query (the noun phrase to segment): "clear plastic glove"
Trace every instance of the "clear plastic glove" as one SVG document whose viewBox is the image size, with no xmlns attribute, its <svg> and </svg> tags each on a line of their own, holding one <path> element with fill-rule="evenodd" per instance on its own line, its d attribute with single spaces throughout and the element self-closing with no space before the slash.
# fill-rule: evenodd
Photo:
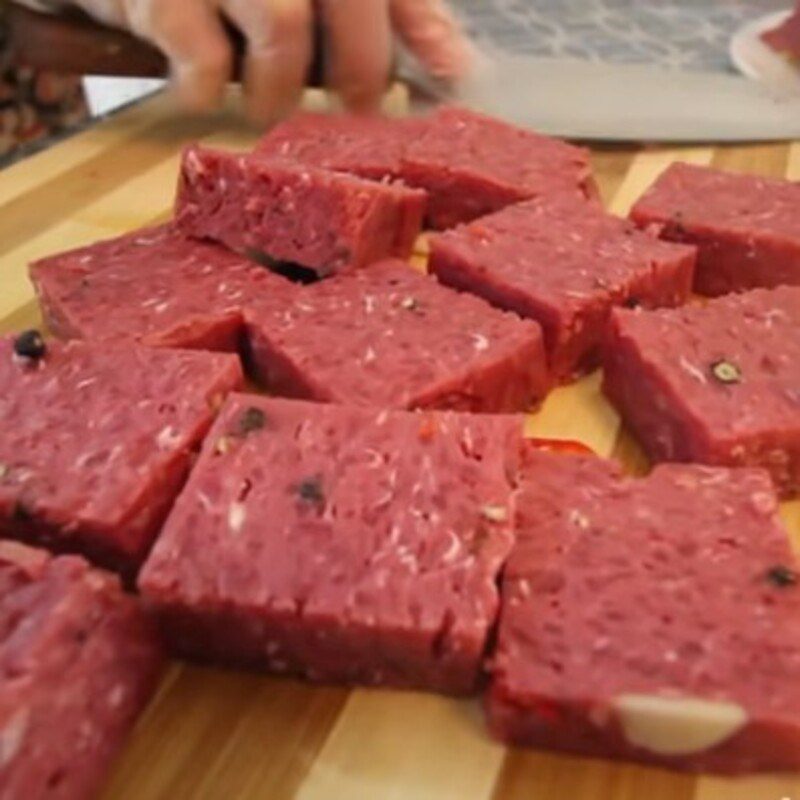
<svg viewBox="0 0 800 800">
<path fill-rule="evenodd" d="M 376 105 L 386 86 L 392 62 L 395 34 L 436 78 L 456 82 L 468 71 L 472 51 L 445 0 L 21 0 L 25 4 L 38 8 L 76 5 L 104 23 L 127 29 L 157 45 L 169 59 L 174 83 L 184 105 L 197 110 L 212 108 L 220 99 L 231 73 L 233 53 L 222 22 L 223 16 L 243 33 L 247 43 L 243 82 L 249 115 L 260 122 L 268 122 L 289 112 L 299 98 L 313 58 L 314 26 L 318 23 L 325 35 L 327 79 L 349 108 L 368 109 Z"/>
</svg>

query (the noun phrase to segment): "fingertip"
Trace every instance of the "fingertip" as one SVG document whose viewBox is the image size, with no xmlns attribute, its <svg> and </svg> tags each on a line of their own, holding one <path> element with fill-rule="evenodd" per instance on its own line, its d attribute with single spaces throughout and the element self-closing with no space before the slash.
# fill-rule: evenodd
<svg viewBox="0 0 800 800">
<path fill-rule="evenodd" d="M 400 36 L 411 51 L 434 78 L 450 83 L 459 83 L 471 75 L 479 62 L 478 52 L 448 5 L 440 0 L 393 0 L 392 7 L 393 22 Z"/>
<path fill-rule="evenodd" d="M 180 104 L 185 110 L 193 112 L 204 112 L 213 110 L 221 104 L 231 72 L 231 57 L 223 55 L 213 59 L 202 58 L 196 61 L 177 61 L 172 63 L 171 72 L 171 83 L 174 93 Z"/>
</svg>

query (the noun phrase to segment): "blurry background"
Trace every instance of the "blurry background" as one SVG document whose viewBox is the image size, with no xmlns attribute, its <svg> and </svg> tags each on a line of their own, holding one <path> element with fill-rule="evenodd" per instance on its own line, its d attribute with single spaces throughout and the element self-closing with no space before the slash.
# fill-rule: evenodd
<svg viewBox="0 0 800 800">
<path fill-rule="evenodd" d="M 675 68 L 722 71 L 731 70 L 728 52 L 731 37 L 745 22 L 771 12 L 790 8 L 793 0 L 458 0 L 453 4 L 460 10 L 474 37 L 488 45 L 529 55 L 573 57 L 602 61 L 637 63 L 654 63 Z"/>
</svg>

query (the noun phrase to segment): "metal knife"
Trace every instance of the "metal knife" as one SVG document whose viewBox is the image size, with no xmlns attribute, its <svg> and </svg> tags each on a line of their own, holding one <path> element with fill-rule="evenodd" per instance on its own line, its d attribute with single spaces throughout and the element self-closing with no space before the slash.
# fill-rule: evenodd
<svg viewBox="0 0 800 800">
<path fill-rule="evenodd" d="M 427 78 L 411 59 L 398 58 L 396 76 L 411 85 L 416 110 L 441 100 L 452 100 L 515 123 L 555 135 L 587 140 L 703 143 L 707 142 L 800 139 L 800 96 L 732 75 L 668 70 L 654 66 L 595 63 L 586 61 L 493 54 L 476 72 L 472 79 L 453 96 L 441 85 Z M 165 77 L 169 68 L 164 57 L 148 44 L 128 34 L 101 26 L 82 15 L 53 16 L 34 13 L 12 3 L 8 9 L 10 40 L 17 60 L 39 69 L 74 73 L 142 77 Z M 318 34 L 317 54 L 308 85 L 322 85 L 323 71 L 321 38 Z M 235 77 L 239 76 L 244 43 L 236 31 L 230 31 L 238 54 Z"/>
</svg>

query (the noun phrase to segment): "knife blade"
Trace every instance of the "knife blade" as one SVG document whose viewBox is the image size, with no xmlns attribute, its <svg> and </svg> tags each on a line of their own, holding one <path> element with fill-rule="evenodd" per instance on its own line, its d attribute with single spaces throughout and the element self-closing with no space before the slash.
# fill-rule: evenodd
<svg viewBox="0 0 800 800">
<path fill-rule="evenodd" d="M 499 54 L 492 57 L 460 91 L 458 101 L 473 108 L 546 133 L 577 139 L 616 141 L 681 142 L 685 143 L 800 139 L 800 95 L 733 75 L 673 70 L 647 65 L 596 63 L 582 60 L 528 57 Z"/>
</svg>

